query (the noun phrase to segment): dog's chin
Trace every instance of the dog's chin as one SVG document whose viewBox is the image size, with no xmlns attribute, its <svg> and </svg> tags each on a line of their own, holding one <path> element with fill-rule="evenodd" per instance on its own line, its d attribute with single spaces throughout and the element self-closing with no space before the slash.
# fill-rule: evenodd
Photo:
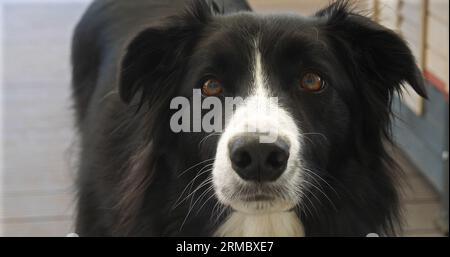
<svg viewBox="0 0 450 257">
<path fill-rule="evenodd" d="M 298 190 L 298 176 L 290 177 L 284 176 L 275 182 L 261 184 L 257 183 L 243 181 L 230 172 L 232 175 L 221 177 L 218 176 L 213 179 L 215 192 L 218 200 L 221 204 L 228 207 L 234 211 L 247 214 L 267 214 L 287 212 L 292 211 L 299 203 L 301 199 Z"/>
<path fill-rule="evenodd" d="M 234 201 L 228 204 L 233 210 L 242 213 L 257 215 L 270 214 L 275 213 L 288 212 L 292 210 L 296 205 L 294 202 L 274 199 L 272 200 L 246 201 L 238 200 L 239 201 Z"/>
</svg>

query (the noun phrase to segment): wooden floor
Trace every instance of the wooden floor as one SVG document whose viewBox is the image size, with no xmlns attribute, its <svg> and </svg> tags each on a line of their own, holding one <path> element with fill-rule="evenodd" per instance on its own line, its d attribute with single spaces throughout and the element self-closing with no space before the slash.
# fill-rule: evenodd
<svg viewBox="0 0 450 257">
<path fill-rule="evenodd" d="M 76 155 L 75 135 L 73 126 L 70 96 L 69 49 L 70 37 L 75 23 L 85 8 L 84 4 L 5 4 L 3 8 L 3 52 L 4 74 L 2 102 L 4 113 L 4 140 L 3 144 L 4 154 L 4 176 L 0 191 L 0 196 L 3 200 L 3 213 L 0 213 L 0 226 L 3 230 L 0 234 L 8 236 L 63 236 L 74 230 L 72 225 L 74 208 L 73 195 L 74 159 Z M 407 180 L 410 185 L 406 190 L 403 198 L 406 214 L 406 236 L 440 236 L 439 232 L 436 228 L 435 220 L 439 212 L 439 198 L 430 186 L 401 155 L 397 155 L 407 172 Z M 252 2 L 263 11 L 274 8 L 273 1 L 258 1 Z M 306 13 L 312 13 L 313 1 L 298 1 L 306 6 L 296 5 L 296 10 L 307 10 Z M 292 1 L 276 1 L 282 4 L 288 8 Z"/>
</svg>

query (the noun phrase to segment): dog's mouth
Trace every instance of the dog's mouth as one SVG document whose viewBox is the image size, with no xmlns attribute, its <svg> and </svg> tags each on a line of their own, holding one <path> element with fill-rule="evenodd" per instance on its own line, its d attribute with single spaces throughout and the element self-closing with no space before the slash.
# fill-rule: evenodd
<svg viewBox="0 0 450 257">
<path fill-rule="evenodd" d="M 237 201 L 230 204 L 230 206 L 233 210 L 241 213 L 254 214 L 263 214 L 278 213 L 290 211 L 296 206 L 287 201 L 278 200 L 273 198 L 269 199 L 264 197 L 264 200 L 252 201 Z"/>
<path fill-rule="evenodd" d="M 244 186 L 243 185 L 230 188 L 222 188 L 219 199 L 222 203 L 230 207 L 235 211 L 250 214 L 264 214 L 269 213 L 284 212 L 292 210 L 296 205 L 296 201 L 291 198 L 287 193 L 284 193 L 283 188 L 278 186 L 248 185 Z"/>
<path fill-rule="evenodd" d="M 245 195 L 241 196 L 241 200 L 244 202 L 267 202 L 274 201 L 275 199 L 275 197 L 267 194 L 256 194 L 252 195 Z"/>
</svg>

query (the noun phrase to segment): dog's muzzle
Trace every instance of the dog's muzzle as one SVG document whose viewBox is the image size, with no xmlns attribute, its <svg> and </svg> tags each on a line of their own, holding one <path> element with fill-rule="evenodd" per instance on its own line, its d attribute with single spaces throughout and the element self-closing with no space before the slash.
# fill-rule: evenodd
<svg viewBox="0 0 450 257">
<path fill-rule="evenodd" d="M 243 103 L 230 118 L 227 126 L 218 143 L 213 171 L 212 170 L 214 188 L 219 202 L 236 210 L 247 213 L 278 212 L 292 209 L 300 201 L 302 174 L 301 167 L 302 163 L 300 129 L 288 111 L 276 104 L 271 104 L 268 97 L 250 97 Z M 261 110 L 270 110 L 267 113 Z"/>
</svg>

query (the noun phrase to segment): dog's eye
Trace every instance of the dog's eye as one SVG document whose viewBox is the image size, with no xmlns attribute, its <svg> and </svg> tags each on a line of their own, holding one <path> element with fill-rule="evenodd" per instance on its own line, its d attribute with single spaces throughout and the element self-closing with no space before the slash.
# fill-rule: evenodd
<svg viewBox="0 0 450 257">
<path fill-rule="evenodd" d="M 203 95 L 206 96 L 210 97 L 213 96 L 218 96 L 222 94 L 223 92 L 223 87 L 221 82 L 215 79 L 209 79 L 203 84 L 202 91 Z"/>
<path fill-rule="evenodd" d="M 318 74 L 312 73 L 307 73 L 303 75 L 300 81 L 300 85 L 301 89 L 310 92 L 317 92 L 321 91 L 324 87 L 325 85 L 324 81 Z"/>
</svg>

